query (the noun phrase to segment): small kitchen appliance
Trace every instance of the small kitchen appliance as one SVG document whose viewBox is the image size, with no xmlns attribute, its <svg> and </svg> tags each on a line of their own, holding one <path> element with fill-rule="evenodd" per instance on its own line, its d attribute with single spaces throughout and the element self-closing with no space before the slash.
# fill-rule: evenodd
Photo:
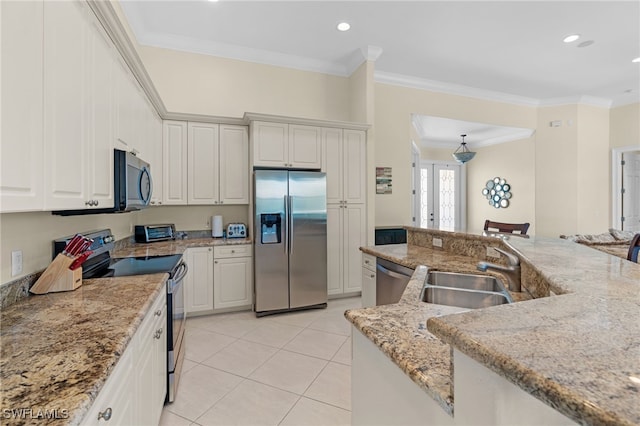
<svg viewBox="0 0 640 426">
<path fill-rule="evenodd" d="M 176 236 L 175 224 L 158 224 L 156 225 L 136 225 L 134 234 L 136 243 L 149 243 L 158 241 L 175 240 Z"/>
<path fill-rule="evenodd" d="M 212 237 L 215 238 L 219 238 L 224 236 L 223 231 L 223 219 L 221 215 L 214 215 L 216 216 L 212 216 L 211 220 L 212 228 Z"/>
<path fill-rule="evenodd" d="M 247 234 L 246 225 L 242 223 L 231 223 L 227 225 L 227 229 L 226 234 L 227 238 L 246 238 Z"/>
</svg>

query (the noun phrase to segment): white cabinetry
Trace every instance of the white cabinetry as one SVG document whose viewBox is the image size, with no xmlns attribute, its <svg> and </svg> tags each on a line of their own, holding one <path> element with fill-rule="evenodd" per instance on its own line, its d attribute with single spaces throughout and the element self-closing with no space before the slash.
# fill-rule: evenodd
<svg viewBox="0 0 640 426">
<path fill-rule="evenodd" d="M 218 167 L 213 166 L 218 164 L 219 148 L 219 126 L 215 124 L 188 122 L 188 163 L 187 170 L 188 180 L 187 187 L 189 204 L 218 204 L 219 200 L 219 180 Z"/>
<path fill-rule="evenodd" d="M 185 279 L 185 309 L 188 315 L 203 313 L 210 313 L 214 307 L 214 278 L 213 263 L 214 255 L 212 247 L 202 247 L 200 248 L 190 248 L 185 251 L 184 257 L 189 271 Z"/>
<path fill-rule="evenodd" d="M 284 167 L 318 169 L 322 166 L 322 150 L 321 131 L 319 127 L 281 123 L 254 121 L 252 125 L 253 166 Z"/>
<path fill-rule="evenodd" d="M 107 424 L 126 425 L 157 425 L 160 419 L 166 393 L 166 346 L 167 338 L 166 333 L 167 317 L 165 292 L 161 292 L 128 345 L 82 422 L 83 425 Z"/>
<path fill-rule="evenodd" d="M 214 254 L 214 310 L 248 306 L 252 305 L 252 268 L 251 245 L 232 245 L 228 246 L 221 246 L 215 247 Z"/>
<path fill-rule="evenodd" d="M 376 257 L 363 252 L 362 257 L 362 307 L 371 307 L 376 305 Z"/>
<path fill-rule="evenodd" d="M 366 137 L 363 131 L 344 129 L 322 128 L 323 154 L 323 170 L 326 174 L 327 188 L 328 295 L 348 294 L 361 291 L 363 277 L 359 247 L 366 244 Z"/>
<path fill-rule="evenodd" d="M 163 205 L 163 145 L 163 125 L 162 120 L 155 112 L 151 111 L 150 121 L 151 145 L 151 152 L 148 160 L 151 166 L 151 174 L 153 181 L 152 197 L 150 203 L 152 205 Z"/>
<path fill-rule="evenodd" d="M 187 175 L 188 159 L 187 154 L 188 150 L 187 131 L 187 123 L 180 121 L 163 121 L 163 128 L 163 204 L 183 205 L 187 204 Z"/>
<path fill-rule="evenodd" d="M 0 87 L 1 94 L 0 142 L 0 212 L 43 210 L 44 206 L 43 177 L 43 10 L 43 2 L 33 1 L 29 2 L 3 1 L 0 4 L 0 52 L 1 56 Z"/>
<path fill-rule="evenodd" d="M 250 175 L 249 160 L 249 144 L 247 127 L 242 126 L 224 125 L 220 125 L 219 132 L 220 145 L 219 150 L 219 163 L 220 203 L 225 204 L 249 204 L 249 179 Z"/>
</svg>

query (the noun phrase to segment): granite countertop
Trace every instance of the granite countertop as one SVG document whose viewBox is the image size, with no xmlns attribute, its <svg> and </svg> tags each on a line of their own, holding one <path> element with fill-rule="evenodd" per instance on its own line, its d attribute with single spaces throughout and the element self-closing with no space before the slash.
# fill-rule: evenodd
<svg viewBox="0 0 640 426">
<path fill-rule="evenodd" d="M 1 423 L 14 425 L 51 423 L 62 424 L 79 424 L 90 408 L 97 395 L 158 295 L 167 290 L 165 285 L 168 275 L 164 273 L 113 278 L 85 279 L 81 287 L 73 291 L 27 296 L 2 309 L 0 313 L 0 410 L 29 410 L 21 417 L 12 417 L 11 412 L 0 411 Z M 251 239 L 216 239 L 208 237 L 139 244 L 132 241 L 121 242 L 112 253 L 112 257 L 151 256 L 183 253 L 186 248 L 238 244 L 251 244 Z M 37 418 L 38 412 L 57 412 L 58 420 Z"/>
<path fill-rule="evenodd" d="M 416 288 L 422 285 L 424 270 L 418 268 L 399 304 L 346 312 L 347 318 L 375 343 L 417 383 L 446 408 L 449 404 L 442 404 L 452 397 L 450 389 L 451 374 L 442 359 L 450 360 L 449 352 L 441 350 L 443 358 L 435 361 L 433 355 L 441 344 L 451 345 L 580 424 L 640 424 L 640 385 L 630 377 L 640 378 L 640 265 L 566 240 L 538 238 L 512 238 L 503 242 L 519 255 L 524 267 L 532 268 L 546 280 L 551 291 L 559 295 L 485 309 L 472 310 L 454 315 L 438 314 L 417 299 Z M 420 264 L 435 268 L 465 272 L 478 260 L 466 257 L 466 265 L 461 256 L 439 250 L 403 245 L 362 248 L 364 252 L 409 266 Z M 424 323 L 420 316 L 427 317 L 427 331 L 422 330 Z"/>
<path fill-rule="evenodd" d="M 2 411 L 2 423 L 15 425 L 52 423 L 63 424 L 79 424 L 91 405 L 154 301 L 165 289 L 167 273 L 129 277 L 92 279 L 84 280 L 83 285 L 74 291 L 54 293 L 27 297 L 2 310 L 0 330 L 0 376 L 1 380 L 0 407 L 4 410 L 32 409 L 21 418 L 11 418 L 10 413 Z M 56 411 L 63 421 L 33 418 L 40 410 Z"/>
</svg>

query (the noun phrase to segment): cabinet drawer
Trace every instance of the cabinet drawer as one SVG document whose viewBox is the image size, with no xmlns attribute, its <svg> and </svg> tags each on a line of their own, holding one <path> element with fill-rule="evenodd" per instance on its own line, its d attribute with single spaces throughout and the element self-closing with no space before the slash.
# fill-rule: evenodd
<svg viewBox="0 0 640 426">
<path fill-rule="evenodd" d="M 374 272 L 375 274 L 376 268 L 376 257 L 369 254 L 363 253 L 362 256 L 362 267 Z"/>
<path fill-rule="evenodd" d="M 224 258 L 245 257 L 252 257 L 251 245 L 228 245 L 226 246 L 218 246 L 214 247 L 214 259 Z"/>
</svg>

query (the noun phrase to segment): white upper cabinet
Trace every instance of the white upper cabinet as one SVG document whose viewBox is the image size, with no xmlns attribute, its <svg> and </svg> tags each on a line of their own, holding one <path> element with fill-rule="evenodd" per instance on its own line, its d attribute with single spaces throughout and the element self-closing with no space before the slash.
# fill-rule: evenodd
<svg viewBox="0 0 640 426">
<path fill-rule="evenodd" d="M 250 174 L 249 161 L 249 144 L 247 128 L 243 126 L 224 125 L 220 125 L 219 168 L 219 177 L 220 189 L 219 194 L 221 203 L 226 204 L 249 204 L 249 178 Z"/>
<path fill-rule="evenodd" d="M 251 126 L 253 149 L 253 166 L 279 167 L 287 167 L 289 160 L 289 141 L 288 124 L 284 123 L 260 122 L 252 122 Z"/>
<path fill-rule="evenodd" d="M 163 204 L 183 205 L 187 205 L 187 171 L 188 163 L 187 154 L 188 150 L 187 145 L 187 123 L 180 121 L 163 121 L 163 177 Z"/>
<path fill-rule="evenodd" d="M 219 140 L 219 126 L 215 124 L 189 122 L 188 127 L 188 204 L 218 204 L 219 200 L 219 177 L 218 170 Z"/>
<path fill-rule="evenodd" d="M 253 166 L 284 167 L 304 169 L 321 169 L 322 151 L 321 128 L 312 126 L 298 125 L 283 123 L 253 121 L 252 126 Z"/>
<path fill-rule="evenodd" d="M 89 100 L 87 78 L 88 56 L 88 25 L 85 17 L 87 4 L 76 2 L 44 2 L 44 158 L 45 210 L 76 209 L 83 209 L 88 200 L 84 182 L 86 163 L 87 132 L 89 111 L 86 107 Z"/>
<path fill-rule="evenodd" d="M 344 129 L 324 128 L 322 132 L 323 150 L 323 166 L 322 170 L 326 172 L 327 186 L 327 203 L 333 203 L 360 204 L 365 203 L 366 197 L 366 136 L 365 131 Z"/>
<path fill-rule="evenodd" d="M 27 2 L 9 1 L 1 1 L 0 6 L 0 53 L 1 57 L 0 86 L 1 98 L 0 141 L 0 212 L 43 210 L 44 206 L 43 175 L 43 2 L 31 1 Z"/>
<path fill-rule="evenodd" d="M 156 113 L 152 112 L 151 117 L 150 129 L 151 135 L 151 155 L 148 160 L 151 166 L 151 173 L 153 185 L 151 201 L 150 202 L 151 205 L 162 205 L 163 199 L 163 123 L 161 118 Z"/>
<path fill-rule="evenodd" d="M 224 125 L 188 122 L 188 139 L 187 190 L 188 194 L 187 203 L 191 205 L 232 204 L 249 204 L 249 152 L 248 132 L 245 126 Z"/>
</svg>

